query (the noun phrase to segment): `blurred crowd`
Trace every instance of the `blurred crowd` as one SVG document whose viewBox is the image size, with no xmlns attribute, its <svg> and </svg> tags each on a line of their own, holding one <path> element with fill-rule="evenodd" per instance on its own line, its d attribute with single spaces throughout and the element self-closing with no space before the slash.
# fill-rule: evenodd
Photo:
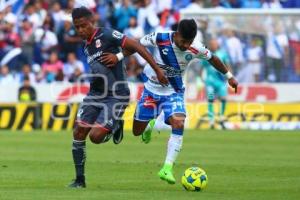
<svg viewBox="0 0 300 200">
<path fill-rule="evenodd" d="M 85 81 L 80 77 L 83 73 L 88 72 L 88 66 L 82 50 L 82 42 L 75 32 L 70 14 L 74 7 L 85 6 L 94 11 L 97 26 L 114 28 L 124 33 L 128 36 L 137 39 L 150 32 L 160 30 L 175 30 L 180 18 L 180 10 L 196 11 L 207 8 L 223 9 L 252 8 L 262 8 L 275 9 L 300 7 L 300 1 L 288 0 L 157 0 L 59 0 L 1 0 L 0 7 L 0 85 L 5 84 L 28 81 L 32 84 L 40 82 L 66 81 L 70 82 Z M 228 54 L 231 68 L 241 82 L 259 82 L 263 81 L 274 82 L 294 82 L 300 80 L 300 21 L 293 21 L 294 31 L 287 33 L 274 27 L 274 32 L 266 31 L 264 35 L 243 33 L 229 26 L 223 25 L 221 31 L 216 34 L 209 32 L 210 21 L 206 20 L 198 20 L 199 26 L 199 38 L 203 43 L 208 45 L 210 40 L 216 38 L 219 43 L 219 48 L 223 48 Z M 139 57 L 130 57 L 127 61 L 129 77 L 132 69 L 145 64 Z"/>
</svg>

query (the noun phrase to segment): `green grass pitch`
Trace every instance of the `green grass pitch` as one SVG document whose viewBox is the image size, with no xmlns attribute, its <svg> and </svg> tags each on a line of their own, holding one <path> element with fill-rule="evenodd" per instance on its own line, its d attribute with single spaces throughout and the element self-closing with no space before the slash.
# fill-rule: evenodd
<svg viewBox="0 0 300 200">
<path fill-rule="evenodd" d="M 30 133 L 13 132 L 1 130 L 0 135 L 0 200 L 63 200 L 124 199 L 153 200 L 165 199 L 176 200 L 181 199 L 185 200 L 198 199 L 208 200 L 215 199 L 263 200 L 300 199 L 300 134 L 296 132 L 271 131 L 267 132 L 259 131 L 186 131 L 185 133 L 183 149 L 175 166 L 175 176 L 178 182 L 174 185 L 169 185 L 158 178 L 157 173 L 164 161 L 166 150 L 166 143 L 168 139 L 168 133 L 154 134 L 152 142 L 146 145 L 141 143 L 139 138 L 134 138 L 130 133 L 126 133 L 124 140 L 121 145 L 114 145 L 111 141 L 103 145 L 95 145 L 88 142 L 87 147 L 87 163 L 86 168 L 87 188 L 78 190 L 65 187 L 74 176 L 74 172 L 71 154 L 71 145 L 72 137 L 70 132 L 42 132 L 38 131 Z M 181 175 L 185 169 L 193 165 L 200 166 L 207 172 L 209 180 L 206 190 L 199 192 L 186 192 L 180 184 Z"/>
</svg>

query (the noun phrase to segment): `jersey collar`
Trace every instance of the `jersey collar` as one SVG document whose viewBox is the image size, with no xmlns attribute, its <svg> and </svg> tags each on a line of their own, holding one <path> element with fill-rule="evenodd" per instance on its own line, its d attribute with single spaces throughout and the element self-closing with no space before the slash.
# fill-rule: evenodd
<svg viewBox="0 0 300 200">
<path fill-rule="evenodd" d="M 93 39 L 98 31 L 99 29 L 100 28 L 96 28 L 93 34 L 90 39 L 87 40 L 87 44 L 90 45 L 93 40 Z"/>
<path fill-rule="evenodd" d="M 174 33 L 176 32 L 172 32 L 171 35 L 170 39 L 171 37 L 171 42 L 173 45 L 174 41 Z"/>
</svg>

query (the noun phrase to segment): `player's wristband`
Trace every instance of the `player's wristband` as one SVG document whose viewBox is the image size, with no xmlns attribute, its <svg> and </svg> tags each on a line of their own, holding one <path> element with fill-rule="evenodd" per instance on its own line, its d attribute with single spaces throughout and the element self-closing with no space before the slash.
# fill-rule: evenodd
<svg viewBox="0 0 300 200">
<path fill-rule="evenodd" d="M 233 78 L 233 74 L 229 71 L 223 75 L 228 79 L 229 79 Z"/>
<path fill-rule="evenodd" d="M 121 52 L 120 52 L 117 54 L 116 55 L 118 59 L 118 61 L 120 61 L 124 58 L 124 54 Z"/>
</svg>

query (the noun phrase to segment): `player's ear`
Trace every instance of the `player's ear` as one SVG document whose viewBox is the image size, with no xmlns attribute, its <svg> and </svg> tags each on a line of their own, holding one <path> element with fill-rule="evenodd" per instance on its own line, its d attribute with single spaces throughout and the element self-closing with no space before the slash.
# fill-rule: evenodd
<svg viewBox="0 0 300 200">
<path fill-rule="evenodd" d="M 178 37 L 178 32 L 175 32 L 174 35 L 174 39 L 177 39 Z"/>
</svg>

